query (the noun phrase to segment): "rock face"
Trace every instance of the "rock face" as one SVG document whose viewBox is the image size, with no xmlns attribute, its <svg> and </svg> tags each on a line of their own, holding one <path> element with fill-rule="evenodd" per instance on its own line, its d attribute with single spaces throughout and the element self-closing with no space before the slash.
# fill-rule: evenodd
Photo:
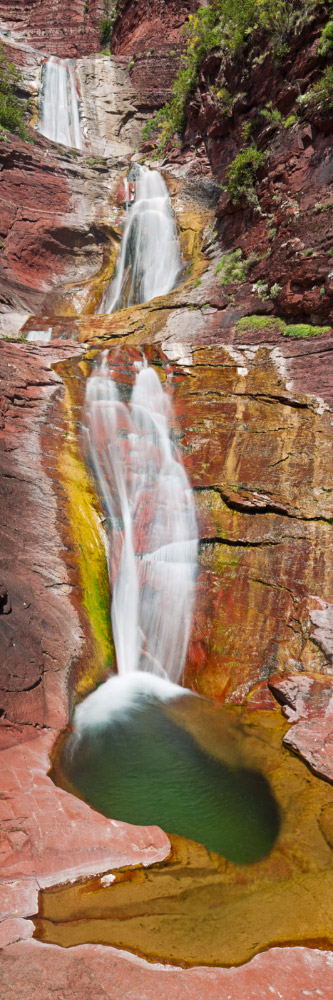
<svg viewBox="0 0 333 1000">
<path fill-rule="evenodd" d="M 7 1 L 0 3 L 0 18 L 4 19 L 6 26 L 13 34 L 13 38 L 27 42 L 35 48 L 44 52 L 62 57 L 76 58 L 99 50 L 100 46 L 99 34 L 100 30 L 100 22 L 104 14 L 104 7 L 103 0 L 89 0 L 88 6 L 84 0 L 72 0 L 69 5 L 60 0 L 56 0 L 50 5 L 43 3 L 36 4 L 35 0 L 11 0 L 9 8 Z"/>
<path fill-rule="evenodd" d="M 1 233 L 0 266 L 0 326 L 6 333 L 12 333 L 21 328 L 29 313 L 41 311 L 54 315 L 58 312 L 71 315 L 87 309 L 92 289 L 89 280 L 99 273 L 104 262 L 108 264 L 112 242 L 112 210 L 110 206 L 110 189 L 117 187 L 125 162 L 114 157 L 101 162 L 88 155 L 74 154 L 61 147 L 56 147 L 45 138 L 37 136 L 33 144 L 29 145 L 16 137 L 0 144 L 2 167 L 0 174 Z M 120 155 L 128 150 L 128 143 L 117 142 Z M 56 283 L 58 299 L 49 297 Z M 65 306 L 64 297 L 66 287 L 70 289 Z M 61 286 L 63 298 L 61 306 L 59 290 Z"/>
<path fill-rule="evenodd" d="M 253 140 L 266 158 L 258 174 L 257 206 L 248 204 L 244 196 L 235 205 L 226 191 L 222 193 L 217 208 L 219 232 L 224 252 L 240 248 L 249 264 L 248 272 L 241 285 L 224 289 L 235 294 L 233 308 L 240 307 L 245 312 L 274 312 L 294 320 L 324 323 L 333 319 L 333 291 L 331 271 L 331 185 L 333 168 L 332 145 L 330 135 L 333 125 L 332 116 L 312 113 L 299 117 L 298 95 L 305 93 L 321 74 L 326 62 L 318 55 L 319 40 L 327 16 L 322 12 L 293 40 L 285 60 L 278 62 L 268 50 L 263 60 L 260 50 L 254 66 L 245 68 L 249 75 L 245 82 L 243 62 L 226 67 L 226 76 L 232 108 L 225 112 L 216 96 L 220 85 L 221 62 L 217 53 L 210 53 L 202 65 L 199 84 L 187 107 L 187 124 L 183 151 L 170 154 L 173 160 L 191 164 L 191 171 L 210 173 L 223 185 L 226 181 L 227 169 L 238 154 Z M 279 125 L 269 119 L 268 97 L 281 120 Z M 266 300 L 255 292 L 258 281 L 266 285 Z M 247 144 L 243 136 L 244 125 L 252 130 Z M 266 80 L 271 81 L 268 96 Z M 272 298 L 269 291 L 274 285 Z"/>
<path fill-rule="evenodd" d="M 152 0 L 148 3 L 144 0 L 126 0 L 120 6 L 120 15 L 116 22 L 112 36 L 111 47 L 113 53 L 130 65 L 132 85 L 145 103 L 146 109 L 153 110 L 159 107 L 169 99 L 174 78 L 179 66 L 179 60 L 183 45 L 181 30 L 188 18 L 199 6 L 198 0 L 185 0 L 181 3 L 176 0 Z"/>
<path fill-rule="evenodd" d="M 126 67 L 113 57 L 101 55 L 77 61 L 77 70 L 81 93 L 81 112 L 83 128 L 92 152 L 105 156 L 128 156 L 140 141 L 142 126 L 146 119 L 146 114 L 140 110 L 140 99 L 133 88 Z"/>
<path fill-rule="evenodd" d="M 49 418 L 52 400 L 61 387 L 60 377 L 50 370 L 50 362 L 74 352 L 78 347 L 44 348 L 44 353 L 33 346 L 19 346 L 2 343 L 0 347 L 1 381 L 1 507 L 2 513 L 1 582 L 10 603 L 10 613 L 1 615 L 1 712 L 6 718 L 21 725 L 61 727 L 66 720 L 66 675 L 70 665 L 79 655 L 82 644 L 80 620 L 69 599 L 73 589 L 63 558 L 63 546 L 56 528 L 57 504 L 48 475 L 53 462 L 46 440 L 40 437 Z M 13 538 L 20 539 L 20 546 L 13 548 Z"/>
</svg>

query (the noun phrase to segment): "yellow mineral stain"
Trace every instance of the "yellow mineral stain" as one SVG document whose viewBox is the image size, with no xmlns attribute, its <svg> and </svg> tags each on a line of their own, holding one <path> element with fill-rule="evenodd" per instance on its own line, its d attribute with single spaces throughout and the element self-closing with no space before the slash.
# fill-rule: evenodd
<svg viewBox="0 0 333 1000">
<path fill-rule="evenodd" d="M 82 592 L 82 603 L 88 619 L 92 642 L 92 650 L 81 676 L 77 679 L 75 692 L 77 697 L 83 696 L 103 677 L 114 661 L 114 654 L 110 626 L 110 597 L 106 555 L 106 541 L 102 524 L 102 519 L 94 490 L 79 450 L 77 436 L 77 400 L 73 394 L 73 384 L 70 363 L 68 369 L 65 364 L 57 367 L 57 371 L 61 371 L 65 386 L 65 393 L 63 403 L 67 429 L 59 459 L 59 475 L 66 495 L 69 521 L 69 531 Z M 87 375 L 89 369 L 86 361 L 79 361 L 77 366 L 81 375 Z"/>
</svg>

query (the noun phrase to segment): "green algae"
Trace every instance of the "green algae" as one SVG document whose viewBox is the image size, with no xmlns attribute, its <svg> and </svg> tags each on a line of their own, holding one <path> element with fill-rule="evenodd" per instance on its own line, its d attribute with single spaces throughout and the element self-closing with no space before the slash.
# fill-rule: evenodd
<svg viewBox="0 0 333 1000">
<path fill-rule="evenodd" d="M 68 429 L 60 459 L 60 474 L 67 498 L 70 536 L 82 591 L 82 603 L 88 619 L 92 645 L 92 653 L 89 664 L 85 666 L 84 676 L 79 679 L 76 686 L 76 694 L 80 696 L 88 692 L 94 684 L 103 678 L 106 670 L 114 663 L 114 653 L 110 625 L 110 595 L 104 533 L 95 495 L 78 448 L 76 424 L 70 392 L 66 385 L 64 405 Z"/>
</svg>

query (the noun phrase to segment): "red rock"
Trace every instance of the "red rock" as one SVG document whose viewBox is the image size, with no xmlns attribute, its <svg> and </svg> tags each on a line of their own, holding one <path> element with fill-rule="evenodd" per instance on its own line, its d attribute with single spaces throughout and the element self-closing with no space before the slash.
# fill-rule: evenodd
<svg viewBox="0 0 333 1000">
<path fill-rule="evenodd" d="M 59 995 L 77 1000 L 117 1000 L 185 1000 L 186 996 L 194 1000 L 205 1000 L 209 997 L 219 1000 L 270 1000 L 300 1000 L 307 996 L 317 1000 L 330 1000 L 332 980 L 332 955 L 328 952 L 298 948 L 273 949 L 257 956 L 245 966 L 227 969 L 200 968 L 184 970 L 148 963 L 134 956 L 126 956 L 112 948 L 95 945 L 85 945 L 65 951 L 55 946 L 42 944 L 36 941 L 26 941 L 14 944 L 2 954 L 2 977 L 5 1000 L 51 1000 L 56 987 Z"/>
<path fill-rule="evenodd" d="M 0 846 L 2 861 L 3 882 L 0 888 L 0 920 L 22 918 L 36 911 L 38 887 L 75 879 L 83 875 L 102 872 L 132 864 L 150 864 L 162 860 L 168 855 L 170 847 L 167 835 L 157 828 L 143 828 L 108 820 L 75 797 L 55 786 L 47 774 L 49 767 L 49 755 L 56 734 L 51 730 L 40 732 L 25 726 L 21 732 L 4 724 L 0 727 L 4 736 L 9 733 L 9 747 L 3 745 L 0 755 L 1 788 L 5 788 L 4 797 L 7 813 L 2 820 Z M 11 738 L 14 734 L 18 741 L 13 747 Z"/>
<path fill-rule="evenodd" d="M 37 3 L 33 0 L 10 0 L 10 4 L 5 0 L 0 1 L 0 15 L 13 32 L 14 36 L 18 39 L 22 38 L 39 50 L 63 57 L 71 57 L 76 58 L 100 50 L 100 22 L 105 13 L 103 0 L 90 0 L 86 8 L 85 0 L 71 0 L 70 4 L 57 0 L 52 4 Z"/>
<path fill-rule="evenodd" d="M 277 699 L 283 706 L 283 711 L 289 722 L 293 723 L 292 727 L 285 736 L 283 742 L 302 757 L 316 774 L 333 782 L 333 681 L 331 677 L 312 677 L 296 674 L 279 678 L 270 678 L 269 687 Z"/>
</svg>

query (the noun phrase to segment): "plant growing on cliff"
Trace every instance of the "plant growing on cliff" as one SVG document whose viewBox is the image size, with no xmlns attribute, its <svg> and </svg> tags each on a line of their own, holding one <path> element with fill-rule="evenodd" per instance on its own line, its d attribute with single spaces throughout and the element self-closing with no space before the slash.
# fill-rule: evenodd
<svg viewBox="0 0 333 1000">
<path fill-rule="evenodd" d="M 266 158 L 265 154 L 257 149 L 254 144 L 247 147 L 237 155 L 230 165 L 226 173 L 227 189 L 231 200 L 233 204 L 237 204 L 244 197 L 249 204 L 256 205 L 258 201 L 255 189 L 257 177 L 257 172 L 264 163 Z"/>
<path fill-rule="evenodd" d="M 266 47 L 270 44 L 274 54 L 279 58 L 286 52 L 290 34 L 300 29 L 318 5 L 318 0 L 212 0 L 204 7 L 200 7 L 194 15 L 190 15 L 188 21 L 183 30 L 185 38 L 185 49 L 182 56 L 180 68 L 173 87 L 172 98 L 143 128 L 143 138 L 148 138 L 156 134 L 158 146 L 161 153 L 175 132 L 182 132 L 185 122 L 185 107 L 187 99 L 197 84 L 201 65 L 207 53 L 214 49 L 218 51 L 221 59 L 220 80 L 217 94 L 227 94 L 226 82 L 224 78 L 224 68 L 228 60 L 240 57 L 245 50 L 250 56 L 254 37 L 258 40 L 258 32 L 260 32 Z"/>
<path fill-rule="evenodd" d="M 13 63 L 7 60 L 5 49 L 0 41 L 0 128 L 10 132 L 15 133 L 24 139 L 27 138 L 24 120 L 24 112 L 27 106 L 27 102 L 19 98 L 17 93 L 21 82 L 21 75 Z"/>
<path fill-rule="evenodd" d="M 220 275 L 221 285 L 227 285 L 232 282 L 240 282 L 245 280 L 248 272 L 260 258 L 258 254 L 254 253 L 250 254 L 247 259 L 243 258 L 243 253 L 240 247 L 224 255 L 215 268 L 215 274 Z"/>
<path fill-rule="evenodd" d="M 317 337 L 324 335 L 330 332 L 331 328 L 328 326 L 321 327 L 308 324 L 296 324 L 288 325 L 281 319 L 277 317 L 250 315 L 252 316 L 245 316 L 236 323 L 236 330 L 239 336 L 254 331 L 259 331 L 266 330 L 272 332 L 278 332 L 287 337 L 291 337 L 299 339 Z"/>
<path fill-rule="evenodd" d="M 318 51 L 320 55 L 331 55 L 333 52 L 333 21 L 329 21 L 326 25 L 321 35 L 319 47 Z"/>
<path fill-rule="evenodd" d="M 104 5 L 104 15 L 100 22 L 99 29 L 99 33 L 100 43 L 102 47 L 110 43 L 113 31 L 114 25 L 120 11 L 120 8 L 122 4 L 122 0 L 113 0 L 112 6 L 110 6 L 110 0 L 104 0 L 103 7 Z"/>
</svg>

